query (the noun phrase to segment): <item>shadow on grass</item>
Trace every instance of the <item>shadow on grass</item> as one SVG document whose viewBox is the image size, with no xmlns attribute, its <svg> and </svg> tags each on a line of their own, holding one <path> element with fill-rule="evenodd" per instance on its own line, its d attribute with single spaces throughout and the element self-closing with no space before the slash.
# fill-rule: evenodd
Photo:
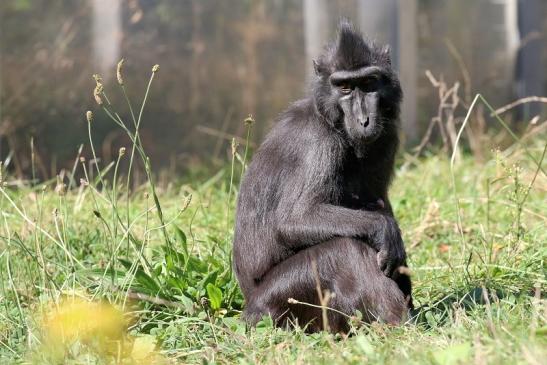
<svg viewBox="0 0 547 365">
<path fill-rule="evenodd" d="M 415 309 L 411 310 L 410 315 L 409 323 L 425 327 L 427 329 L 444 325 L 448 323 L 456 309 L 461 309 L 466 312 L 470 312 L 480 307 L 488 308 L 492 303 L 497 303 L 501 300 L 505 300 L 509 302 L 515 302 L 517 297 L 525 296 L 530 297 L 534 293 L 526 292 L 516 293 L 502 289 L 496 289 L 480 287 L 476 287 L 469 290 L 460 290 L 447 294 L 440 299 L 430 304 L 423 305 Z"/>
</svg>

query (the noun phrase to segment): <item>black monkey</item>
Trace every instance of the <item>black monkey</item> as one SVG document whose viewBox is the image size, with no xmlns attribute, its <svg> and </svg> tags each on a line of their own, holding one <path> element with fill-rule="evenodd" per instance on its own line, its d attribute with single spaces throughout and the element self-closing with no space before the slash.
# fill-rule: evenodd
<svg viewBox="0 0 547 365">
<path fill-rule="evenodd" d="M 310 95 L 304 99 L 296 102 L 284 113 L 255 154 L 244 177 L 238 199 L 233 256 L 235 271 L 246 301 L 245 319 L 252 324 L 269 313 L 280 326 L 295 320 L 310 331 L 319 330 L 323 327 L 320 310 L 307 305 L 287 303 L 288 298 L 319 305 L 316 283 L 335 294 L 328 306 L 349 315 L 359 310 L 367 321 L 378 320 L 395 324 L 401 322 L 412 305 L 410 279 L 399 267 L 407 265 L 403 241 L 388 198 L 388 188 L 393 172 L 395 154 L 398 146 L 398 116 L 402 93 L 398 79 L 392 69 L 388 48 L 369 43 L 348 21 L 341 21 L 337 41 L 327 46 L 323 55 L 314 63 L 316 74 Z M 335 311 L 328 311 L 328 318 L 331 331 L 347 331 L 347 319 Z"/>
</svg>

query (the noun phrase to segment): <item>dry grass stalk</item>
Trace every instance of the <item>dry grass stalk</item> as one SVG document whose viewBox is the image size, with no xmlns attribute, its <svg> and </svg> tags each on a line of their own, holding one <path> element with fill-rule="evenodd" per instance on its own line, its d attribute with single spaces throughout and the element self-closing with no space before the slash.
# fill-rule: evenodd
<svg viewBox="0 0 547 365">
<path fill-rule="evenodd" d="M 531 96 L 527 97 L 525 97 L 517 100 L 504 106 L 497 109 L 492 113 L 491 112 L 490 116 L 494 116 L 502 114 L 520 105 L 528 103 L 533 102 L 547 103 L 547 97 Z"/>
<path fill-rule="evenodd" d="M 432 133 L 435 127 L 438 127 L 443 143 L 443 147 L 447 153 L 458 147 L 455 144 L 457 133 L 455 126 L 456 120 L 454 114 L 456 109 L 460 103 L 460 99 L 458 93 L 460 84 L 457 82 L 449 88 L 442 76 L 437 80 L 428 69 L 426 75 L 431 83 L 438 91 L 439 104 L 437 110 L 437 114 L 432 118 L 424 136 L 416 149 L 415 157 L 419 156 L 431 138 Z"/>
</svg>

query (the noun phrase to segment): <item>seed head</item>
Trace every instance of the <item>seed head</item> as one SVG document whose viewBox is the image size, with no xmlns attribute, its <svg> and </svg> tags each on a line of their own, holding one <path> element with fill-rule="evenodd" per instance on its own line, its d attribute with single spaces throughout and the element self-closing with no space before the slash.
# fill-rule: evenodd
<svg viewBox="0 0 547 365">
<path fill-rule="evenodd" d="M 80 178 L 80 185 L 84 186 L 88 186 L 89 185 L 88 181 L 82 178 Z"/>
<path fill-rule="evenodd" d="M 252 116 L 253 115 L 249 115 L 248 117 L 244 119 L 244 124 L 248 126 L 252 126 L 255 122 L 255 121 Z"/>
<path fill-rule="evenodd" d="M 83 157 L 80 157 L 79 159 L 81 163 L 85 163 L 86 160 L 85 157 L 81 156 Z"/>
<path fill-rule="evenodd" d="M 93 115 L 92 111 L 87 111 L 86 114 L 86 118 L 89 124 L 90 123 L 93 121 Z"/>
<path fill-rule="evenodd" d="M 97 104 L 101 106 L 103 104 L 103 100 L 102 99 L 101 94 L 103 91 L 103 85 L 98 83 L 95 88 L 93 93 L 95 100 L 97 103 Z"/>
<path fill-rule="evenodd" d="M 118 62 L 117 67 L 117 73 L 116 71 L 117 79 L 118 83 L 123 86 L 124 84 L 122 73 L 124 63 L 124 59 L 122 59 Z"/>
<path fill-rule="evenodd" d="M 55 192 L 61 196 L 63 196 L 66 192 L 66 184 L 64 184 L 62 180 L 64 178 L 60 175 L 58 175 L 57 178 L 57 183 L 55 188 Z"/>
<path fill-rule="evenodd" d="M 102 77 L 98 74 L 93 74 L 93 78 L 97 84 L 102 84 Z"/>
<path fill-rule="evenodd" d="M 231 146 L 232 156 L 235 156 L 238 148 L 239 144 L 236 140 L 235 138 L 232 138 Z"/>
<path fill-rule="evenodd" d="M 103 93 L 104 87 L 102 83 L 102 79 L 99 74 L 94 74 L 93 77 L 96 83 L 96 86 L 93 93 L 95 100 L 96 101 L 98 105 L 102 105 L 103 101 L 101 95 Z"/>
<path fill-rule="evenodd" d="M 157 64 L 153 66 L 152 71 L 154 73 L 158 72 L 159 70 L 159 65 Z"/>
<path fill-rule="evenodd" d="M 119 157 L 121 157 L 125 155 L 126 149 L 125 147 L 121 147 L 119 150 Z"/>
<path fill-rule="evenodd" d="M 63 196 L 66 192 L 66 184 L 62 183 L 59 183 L 56 185 L 55 192 L 61 196 Z"/>
<path fill-rule="evenodd" d="M 188 194 L 188 195 L 184 197 L 182 211 L 185 211 L 188 207 L 192 199 L 192 195 L 190 194 Z"/>
</svg>

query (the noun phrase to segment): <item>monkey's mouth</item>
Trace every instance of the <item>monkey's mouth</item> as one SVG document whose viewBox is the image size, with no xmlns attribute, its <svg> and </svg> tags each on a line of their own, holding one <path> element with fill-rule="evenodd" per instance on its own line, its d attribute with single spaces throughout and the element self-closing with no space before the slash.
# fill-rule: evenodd
<svg viewBox="0 0 547 365">
<path fill-rule="evenodd" d="M 361 139 L 362 143 L 369 145 L 377 141 L 381 134 L 381 130 L 378 126 L 372 131 L 366 131 Z"/>
<path fill-rule="evenodd" d="M 358 123 L 346 123 L 346 131 L 348 138 L 351 142 L 352 145 L 357 146 L 370 145 L 377 141 L 381 134 L 382 129 L 378 124 L 373 128 L 368 129 L 364 127 Z"/>
</svg>

